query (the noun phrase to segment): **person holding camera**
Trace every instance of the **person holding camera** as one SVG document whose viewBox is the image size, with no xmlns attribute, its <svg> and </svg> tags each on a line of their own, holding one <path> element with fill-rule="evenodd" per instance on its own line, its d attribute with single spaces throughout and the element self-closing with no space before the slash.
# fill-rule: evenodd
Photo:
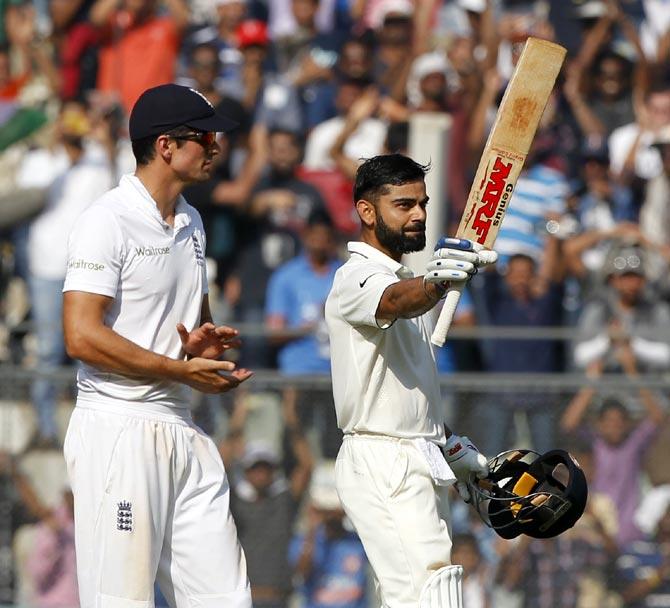
<svg viewBox="0 0 670 608">
<path fill-rule="evenodd" d="M 643 371 L 661 371 L 670 368 L 670 344 L 661 336 L 670 322 L 670 308 L 667 303 L 651 298 L 647 292 L 647 281 L 645 264 L 646 251 L 637 244 L 620 243 L 612 248 L 605 263 L 606 288 L 604 292 L 585 305 L 578 323 L 578 333 L 580 337 L 574 348 L 574 361 L 577 367 L 585 369 L 593 362 L 602 360 L 605 371 L 621 371 L 622 367 L 617 354 L 622 347 L 629 348 L 634 356 L 636 366 Z"/>
</svg>

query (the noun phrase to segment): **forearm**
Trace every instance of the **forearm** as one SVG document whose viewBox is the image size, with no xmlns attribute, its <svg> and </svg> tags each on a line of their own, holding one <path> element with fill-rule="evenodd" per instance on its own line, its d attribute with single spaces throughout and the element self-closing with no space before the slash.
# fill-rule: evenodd
<svg viewBox="0 0 670 608">
<path fill-rule="evenodd" d="M 114 11 L 120 4 L 119 0 L 98 0 L 93 6 L 89 14 L 89 19 L 92 24 L 97 27 L 103 27 L 108 21 Z"/>
<path fill-rule="evenodd" d="M 661 424 L 665 417 L 665 413 L 656 396 L 651 390 L 644 388 L 640 388 L 639 395 L 640 401 L 644 408 L 649 419 L 656 424 Z"/>
<path fill-rule="evenodd" d="M 631 347 L 637 359 L 649 365 L 659 367 L 667 367 L 670 363 L 670 345 L 664 342 L 648 340 L 638 337 L 633 337 L 631 341 Z"/>
<path fill-rule="evenodd" d="M 586 367 L 592 362 L 605 356 L 611 345 L 610 338 L 606 333 L 602 333 L 591 339 L 580 342 L 575 348 L 574 358 L 577 366 L 582 368 Z"/>
<path fill-rule="evenodd" d="M 190 16 L 189 9 L 184 0 L 165 0 L 165 3 L 179 30 L 183 29 L 188 25 Z"/>
<path fill-rule="evenodd" d="M 580 48 L 579 53 L 575 61 L 581 68 L 585 70 L 589 68 L 604 45 L 606 38 L 612 25 L 612 21 L 607 15 L 600 18 L 596 24 L 589 32 L 585 38 Z"/>
<path fill-rule="evenodd" d="M 348 118 L 342 130 L 336 139 L 330 150 L 329 154 L 332 159 L 340 170 L 349 178 L 354 178 L 358 167 L 357 162 L 347 157 L 344 151 L 344 147 L 348 139 L 357 129 L 359 125 L 358 121 Z"/>
<path fill-rule="evenodd" d="M 307 579 L 312 571 L 313 563 L 313 556 L 315 540 L 315 531 L 309 531 L 305 539 L 302 552 L 297 562 L 295 570 L 303 579 Z"/>
<path fill-rule="evenodd" d="M 605 137 L 607 133 L 604 125 L 594 112 L 590 108 L 582 96 L 578 95 L 568 99 L 571 108 L 574 116 L 584 136 L 590 136 Z"/>
<path fill-rule="evenodd" d="M 591 387 L 583 387 L 576 395 L 566 409 L 560 421 L 560 429 L 565 433 L 570 433 L 577 429 L 583 418 L 592 400 L 596 393 L 595 389 Z"/>
<path fill-rule="evenodd" d="M 411 279 L 401 280 L 387 287 L 382 296 L 376 312 L 376 319 L 414 318 L 421 315 L 434 307 L 444 294 L 443 290 L 431 283 L 424 283 L 422 276 Z"/>
<path fill-rule="evenodd" d="M 68 355 L 96 368 L 113 373 L 137 377 L 143 377 L 162 380 L 167 379 L 174 380 L 178 379 L 179 369 L 185 363 L 145 349 L 118 334 L 110 328 L 101 324 L 94 327 L 80 326 L 66 328 L 66 346 Z"/>
</svg>

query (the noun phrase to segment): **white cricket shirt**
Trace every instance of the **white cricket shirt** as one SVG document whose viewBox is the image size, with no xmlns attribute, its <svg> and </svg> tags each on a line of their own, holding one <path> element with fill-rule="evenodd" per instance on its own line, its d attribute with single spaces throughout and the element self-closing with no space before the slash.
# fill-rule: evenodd
<svg viewBox="0 0 670 608">
<path fill-rule="evenodd" d="M 361 242 L 349 242 L 350 259 L 336 272 L 333 285 L 325 305 L 325 316 L 330 338 L 332 384 L 339 427 L 346 433 L 373 433 L 406 438 L 423 438 L 444 445 L 443 410 L 434 355 L 429 334 L 422 317 L 385 322 L 374 317 L 385 288 L 402 279 L 414 277 L 412 271 L 371 246 Z"/>
<path fill-rule="evenodd" d="M 203 296 L 207 291 L 204 230 L 199 213 L 180 196 L 176 207 L 174 229 L 163 220 L 154 201 L 139 179 L 132 174 L 123 176 L 118 187 L 108 192 L 92 204 L 78 219 L 69 237 L 67 272 L 63 291 L 81 291 L 103 295 L 114 299 L 104 321 L 115 332 L 145 349 L 176 359 L 184 358 L 176 325 L 181 321 L 189 330 L 199 325 Z M 79 370 L 77 378 L 79 399 L 113 402 L 117 400 L 145 402 L 175 408 L 187 408 L 190 388 L 176 382 L 130 377 L 101 371 L 85 364 Z"/>
</svg>

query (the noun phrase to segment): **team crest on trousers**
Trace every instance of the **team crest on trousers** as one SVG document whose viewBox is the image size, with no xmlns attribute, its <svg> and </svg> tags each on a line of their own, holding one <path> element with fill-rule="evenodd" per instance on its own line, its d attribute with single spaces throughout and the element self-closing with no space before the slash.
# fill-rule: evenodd
<svg viewBox="0 0 670 608">
<path fill-rule="evenodd" d="M 133 528 L 132 513 L 132 503 L 125 501 L 117 503 L 117 530 L 131 532 Z"/>
</svg>

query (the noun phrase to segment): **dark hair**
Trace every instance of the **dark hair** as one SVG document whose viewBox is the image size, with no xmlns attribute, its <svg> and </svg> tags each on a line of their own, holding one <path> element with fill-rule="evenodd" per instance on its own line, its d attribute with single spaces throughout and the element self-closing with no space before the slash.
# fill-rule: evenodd
<svg viewBox="0 0 670 608">
<path fill-rule="evenodd" d="M 332 219 L 330 215 L 327 210 L 323 208 L 317 207 L 311 211 L 307 219 L 306 223 L 307 227 L 323 226 L 327 227 L 331 229 L 334 227 Z"/>
<path fill-rule="evenodd" d="M 662 78 L 654 81 L 649 87 L 647 91 L 644 96 L 645 101 L 649 100 L 652 95 L 659 94 L 666 94 L 670 92 L 670 79 Z"/>
<path fill-rule="evenodd" d="M 131 141 L 132 150 L 138 166 L 148 165 L 155 157 L 155 143 L 160 135 L 153 135 L 147 137 Z M 195 129 L 184 125 L 169 130 L 164 133 L 167 135 L 182 136 L 187 135 Z M 181 147 L 184 142 L 177 140 L 177 147 Z"/>
<path fill-rule="evenodd" d="M 593 65 L 593 71 L 595 76 L 599 75 L 603 62 L 610 60 L 613 60 L 619 63 L 622 69 L 622 73 L 625 78 L 630 78 L 634 67 L 633 63 L 626 57 L 610 49 L 605 49 L 598 54 L 595 59 Z"/>
<path fill-rule="evenodd" d="M 528 262 L 532 265 L 533 269 L 537 269 L 537 262 L 530 256 L 526 254 L 522 253 L 517 253 L 510 256 L 507 262 L 507 268 L 515 261 L 524 261 Z"/>
<path fill-rule="evenodd" d="M 268 137 L 271 138 L 276 135 L 286 135 L 290 137 L 293 141 L 294 145 L 302 149 L 304 145 L 304 138 L 302 134 L 295 130 L 290 129 L 285 127 L 277 126 L 273 127 L 269 130 Z"/>
<path fill-rule="evenodd" d="M 131 141 L 132 150 L 138 166 L 148 165 L 155 157 L 155 149 L 154 145 L 157 139 L 157 136 L 149 136 L 147 137 Z"/>
<path fill-rule="evenodd" d="M 380 194 L 384 193 L 389 185 L 400 185 L 417 181 L 424 180 L 426 174 L 430 169 L 430 164 L 422 165 L 410 158 L 401 154 L 379 155 L 365 160 L 359 167 L 356 173 L 354 188 L 354 203 L 362 199 L 369 200 L 374 203 Z"/>
<path fill-rule="evenodd" d="M 196 45 L 192 48 L 189 54 L 189 60 L 192 62 L 194 59 L 196 54 L 201 50 L 205 50 L 210 51 L 215 55 L 217 63 L 220 64 L 219 51 L 216 45 L 211 42 L 204 42 Z"/>
<path fill-rule="evenodd" d="M 403 151 L 407 150 L 409 138 L 409 122 L 392 122 L 387 129 L 385 145 L 388 151 L 394 153 L 400 153 Z"/>
<path fill-rule="evenodd" d="M 630 418 L 630 414 L 628 408 L 618 399 L 614 397 L 605 398 L 598 409 L 598 416 L 599 418 L 605 415 L 609 411 L 613 410 L 617 411 L 621 414 L 626 418 Z"/>
<path fill-rule="evenodd" d="M 453 548 L 459 545 L 467 545 L 471 546 L 479 557 L 481 557 L 481 551 L 478 543 L 476 538 L 473 534 L 469 533 L 460 533 L 453 536 L 452 544 Z"/>
<path fill-rule="evenodd" d="M 374 84 L 374 82 L 371 77 L 367 76 L 355 77 L 343 75 L 338 78 L 336 82 L 338 90 L 343 86 L 347 86 L 347 85 L 356 87 L 360 89 L 364 89 Z"/>
</svg>

